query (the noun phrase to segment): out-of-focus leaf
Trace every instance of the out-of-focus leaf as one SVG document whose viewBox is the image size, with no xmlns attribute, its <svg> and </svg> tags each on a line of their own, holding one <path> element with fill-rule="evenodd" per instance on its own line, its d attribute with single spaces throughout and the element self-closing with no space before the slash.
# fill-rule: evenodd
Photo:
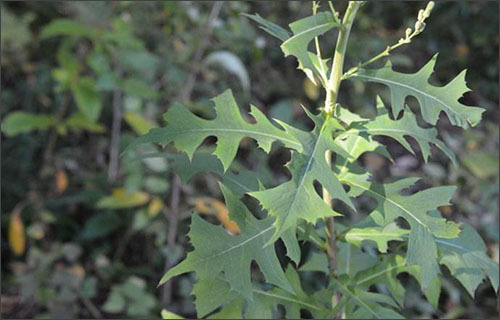
<svg viewBox="0 0 500 320">
<path fill-rule="evenodd" d="M 126 94 L 129 95 L 147 99 L 153 99 L 157 97 L 158 93 L 154 90 L 153 90 L 151 85 L 140 79 L 136 78 L 128 78 L 121 82 L 121 87 Z"/>
<path fill-rule="evenodd" d="M 233 234 L 239 234 L 240 230 L 236 222 L 230 219 L 228 210 L 224 203 L 219 200 L 213 198 L 205 197 L 195 199 L 195 207 L 198 212 L 205 214 L 214 215 L 223 225 L 223 226 Z"/>
<path fill-rule="evenodd" d="M 103 133 L 106 131 L 106 127 L 98 123 L 94 122 L 90 120 L 80 112 L 76 112 L 67 118 L 65 122 L 68 127 L 72 130 L 77 132 L 82 130 L 86 130 L 90 132 L 97 133 Z"/>
<path fill-rule="evenodd" d="M 76 21 L 68 19 L 55 19 L 49 24 L 43 27 L 40 36 L 43 39 L 51 37 L 60 35 L 76 37 L 87 37 L 92 38 L 98 34 L 98 30 L 89 26 L 88 26 Z"/>
<path fill-rule="evenodd" d="M 112 195 L 100 199 L 97 204 L 97 208 L 118 209 L 127 208 L 139 206 L 144 204 L 148 201 L 150 197 L 148 193 L 142 192 L 137 192 L 127 193 L 123 188 L 119 188 L 114 190 Z"/>
<path fill-rule="evenodd" d="M 146 189 L 148 191 L 155 194 L 161 194 L 167 191 L 169 184 L 166 179 L 167 178 L 163 178 L 155 176 L 149 176 L 151 177 L 147 177 L 144 181 L 144 186 Z"/>
<path fill-rule="evenodd" d="M 118 287 L 114 287 L 111 292 L 110 296 L 107 299 L 102 308 L 105 312 L 112 313 L 119 313 L 123 311 L 124 311 L 126 304 L 125 298 L 123 296 Z"/>
<path fill-rule="evenodd" d="M 55 190 L 56 194 L 60 194 L 64 192 L 66 189 L 68 185 L 68 177 L 66 171 L 62 169 L 59 170 L 58 169 L 55 175 Z"/>
<path fill-rule="evenodd" d="M 101 97 L 95 86 L 95 82 L 92 78 L 88 77 L 81 77 L 77 83 L 71 86 L 71 89 L 78 107 L 81 113 L 91 121 L 96 122 L 100 115 L 102 107 Z"/>
<path fill-rule="evenodd" d="M 231 52 L 227 51 L 217 51 L 210 54 L 205 58 L 204 63 L 207 65 L 218 65 L 222 67 L 231 73 L 237 76 L 240 81 L 243 88 L 246 93 L 250 93 L 250 78 L 246 68 L 240 59 L 240 58 Z"/>
<path fill-rule="evenodd" d="M 125 68 L 129 68 L 136 71 L 146 74 L 154 73 L 158 69 L 159 61 L 158 57 L 146 51 L 142 50 L 122 50 L 118 52 L 118 57 L 120 62 Z"/>
<path fill-rule="evenodd" d="M 24 228 L 24 224 L 21 217 L 22 206 L 18 205 L 14 209 L 10 216 L 10 219 L 8 231 L 8 241 L 13 253 L 17 256 L 21 256 L 25 252 L 26 244 L 26 238 Z"/>
<path fill-rule="evenodd" d="M 26 112 L 20 111 L 14 111 L 7 115 L 2 123 L 2 131 L 8 136 L 14 136 L 23 133 L 30 132 L 34 130 L 45 130 L 49 128 L 54 125 L 56 121 L 55 117 L 50 115 L 34 114 Z"/>
<path fill-rule="evenodd" d="M 139 114 L 135 112 L 131 112 L 127 111 L 123 114 L 124 119 L 127 123 L 137 134 L 142 135 L 146 134 L 149 130 L 157 126 L 156 124 Z"/>
<path fill-rule="evenodd" d="M 9 32 L 2 33 L 1 40 L 0 39 L 3 50 L 10 47 L 13 52 L 17 50 L 22 50 L 23 47 L 31 41 L 32 35 L 30 31 L 29 24 L 35 17 L 32 12 L 24 14 L 23 16 L 19 16 L 14 14 L 3 5 L 2 6 L 0 11 L 1 17 L 1 26 L 3 30 L 9 30 Z"/>
<path fill-rule="evenodd" d="M 463 155 L 461 158 L 462 162 L 472 173 L 472 174 L 480 179 L 486 179 L 492 176 L 498 175 L 499 160 L 499 156 L 492 155 L 482 151 L 476 151 Z"/>
<path fill-rule="evenodd" d="M 85 224 L 81 235 L 83 239 L 90 240 L 105 236 L 117 229 L 121 227 L 121 220 L 116 213 L 110 212 L 105 212 L 103 213 L 97 213 L 88 219 Z"/>
<path fill-rule="evenodd" d="M 160 198 L 156 197 L 154 197 L 149 204 L 147 210 L 147 212 L 150 217 L 154 217 L 164 208 L 164 204 L 162 200 Z"/>
</svg>

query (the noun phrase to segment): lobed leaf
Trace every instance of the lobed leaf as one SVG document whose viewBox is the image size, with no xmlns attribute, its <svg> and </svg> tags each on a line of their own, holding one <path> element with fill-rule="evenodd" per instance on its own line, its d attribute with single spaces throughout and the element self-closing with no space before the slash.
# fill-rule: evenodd
<svg viewBox="0 0 500 320">
<path fill-rule="evenodd" d="M 384 256 L 381 261 L 370 268 L 363 271 L 356 275 L 352 280 L 355 286 L 368 290 L 371 285 L 378 284 L 384 284 L 400 307 L 403 307 L 405 294 L 405 289 L 397 277 L 401 273 L 408 273 L 415 277 L 419 283 L 422 283 L 422 275 L 420 267 L 415 265 L 409 267 L 406 260 L 403 256 L 391 254 Z M 441 280 L 437 276 L 427 287 L 424 291 L 424 293 L 429 302 L 437 309 L 441 286 Z"/>
<path fill-rule="evenodd" d="M 317 83 L 314 77 L 314 72 L 318 73 L 322 64 L 325 62 L 310 57 L 317 57 L 308 51 L 308 44 L 316 37 L 323 34 L 333 28 L 339 26 L 330 12 L 321 12 L 316 14 L 294 22 L 289 25 L 293 33 L 291 37 L 284 41 L 281 47 L 286 57 L 293 54 L 298 60 L 299 65 L 297 69 L 301 69 L 313 83 Z"/>
<path fill-rule="evenodd" d="M 499 282 L 499 266 L 492 259 L 488 257 L 486 247 L 480 235 L 468 224 L 464 224 L 463 230 L 458 237 L 451 239 L 439 238 L 436 240 L 440 253 L 440 263 L 447 266 L 454 277 L 458 279 L 473 297 L 476 289 L 485 278 L 489 279 L 495 291 L 498 292 Z"/>
<path fill-rule="evenodd" d="M 267 281 L 288 291 L 294 292 L 282 269 L 275 251 L 274 247 L 262 248 L 272 235 L 272 219 L 268 218 L 260 220 L 256 219 L 228 188 L 221 184 L 221 189 L 224 195 L 230 215 L 230 219 L 236 222 L 241 229 L 241 233 L 237 236 L 229 236 L 221 226 L 213 225 L 203 220 L 197 215 L 192 216 L 191 229 L 188 235 L 195 250 L 188 253 L 186 259 L 168 271 L 160 281 L 160 286 L 174 276 L 194 271 L 199 278 L 214 278 L 223 272 L 232 289 L 247 299 L 252 301 L 252 288 L 250 272 L 251 261 L 255 261 L 259 266 Z"/>
<path fill-rule="evenodd" d="M 387 85 L 391 91 L 391 103 L 394 119 L 404 107 L 406 96 L 414 96 L 418 101 L 420 105 L 423 119 L 427 122 L 432 124 L 436 124 L 441 111 L 446 113 L 452 124 L 465 128 L 477 125 L 481 119 L 481 115 L 485 110 L 478 107 L 469 107 L 458 102 L 462 95 L 470 90 L 467 86 L 465 80 L 465 70 L 446 85 L 442 87 L 433 86 L 429 83 L 429 79 L 434 70 L 435 63 L 437 58 L 437 53 L 424 67 L 414 74 L 408 74 L 397 72 L 393 70 L 390 61 L 381 69 L 360 69 L 352 75 L 353 78 L 372 82 L 381 83 Z"/>
<path fill-rule="evenodd" d="M 253 106 L 250 113 L 256 120 L 255 124 L 248 123 L 242 117 L 231 91 L 227 90 L 212 100 L 215 104 L 216 118 L 212 120 L 205 120 L 195 115 L 181 105 L 176 103 L 165 115 L 165 119 L 168 123 L 167 127 L 153 129 L 133 142 L 127 149 L 128 150 L 141 144 L 154 142 L 164 145 L 173 142 L 178 149 L 187 153 L 189 158 L 192 159 L 194 152 L 208 136 L 217 136 L 217 146 L 214 152 L 221 161 L 226 171 L 234 159 L 240 142 L 245 137 L 253 138 L 264 151 L 269 152 L 273 142 L 280 141 L 287 147 L 301 151 L 302 147 L 297 140 L 287 132 L 278 128 L 272 124 L 260 110 Z"/>
<path fill-rule="evenodd" d="M 333 197 L 340 200 L 354 208 L 350 199 L 336 175 L 328 164 L 325 155 L 328 149 L 345 157 L 350 157 L 334 140 L 332 136 L 334 131 L 342 129 L 337 121 L 332 118 L 326 118 L 321 115 L 313 115 L 306 110 L 307 114 L 315 122 L 315 128 L 309 132 L 302 131 L 279 121 L 284 128 L 301 143 L 303 152 L 292 151 L 291 161 L 286 165 L 292 176 L 291 180 L 271 189 L 251 192 L 249 194 L 259 200 L 263 207 L 269 211 L 269 215 L 276 218 L 274 222 L 275 231 L 268 244 L 274 242 L 286 231 L 296 227 L 300 219 L 313 224 L 319 219 L 341 215 L 331 209 L 317 193 L 313 182 L 318 181 Z"/>
<path fill-rule="evenodd" d="M 434 144 L 449 157 L 456 166 L 457 164 L 456 157 L 437 136 L 437 130 L 434 128 L 421 128 L 417 123 L 416 117 L 409 108 L 405 108 L 403 115 L 400 120 L 392 120 L 389 115 L 380 97 L 377 97 L 377 116 L 373 119 L 361 119 L 350 123 L 349 127 L 346 131 L 339 135 L 338 139 L 343 139 L 350 138 L 358 143 L 361 143 L 368 146 L 360 150 L 373 151 L 380 147 L 372 141 L 371 136 L 386 136 L 394 139 L 406 148 L 409 152 L 414 153 L 413 149 L 405 138 L 407 136 L 413 137 L 419 145 L 423 155 L 424 161 L 428 161 L 430 154 L 430 145 Z"/>
<path fill-rule="evenodd" d="M 357 196 L 363 193 L 377 201 L 377 206 L 370 216 L 377 225 L 385 226 L 391 223 L 398 217 L 402 217 L 409 223 L 411 230 L 409 235 L 407 260 L 410 265 L 414 264 L 422 266 L 423 279 L 422 283 L 424 290 L 440 272 L 437 259 L 438 253 L 435 237 L 454 238 L 461 232 L 458 226 L 453 222 L 428 214 L 428 212 L 440 206 L 448 205 L 457 187 L 449 186 L 430 188 L 411 195 L 402 195 L 401 191 L 412 186 L 419 179 L 411 178 L 405 178 L 392 183 L 380 184 L 369 180 L 370 176 L 366 173 L 359 173 L 361 169 L 351 165 L 351 172 L 345 173 L 340 176 L 341 181 L 351 186 L 349 193 L 352 196 Z"/>
<path fill-rule="evenodd" d="M 387 253 L 388 242 L 397 240 L 400 241 L 404 241 L 404 238 L 402 236 L 406 235 L 410 232 L 408 230 L 399 228 L 394 223 L 390 223 L 384 227 L 376 227 L 354 228 L 350 229 L 345 235 L 345 239 L 346 241 L 355 245 L 358 247 L 361 247 L 362 242 L 367 240 L 374 241 L 377 245 L 381 253 Z"/>
</svg>

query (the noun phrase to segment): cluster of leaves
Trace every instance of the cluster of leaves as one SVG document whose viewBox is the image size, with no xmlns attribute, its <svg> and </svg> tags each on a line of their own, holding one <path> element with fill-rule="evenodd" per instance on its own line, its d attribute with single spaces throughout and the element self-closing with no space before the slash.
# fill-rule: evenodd
<svg viewBox="0 0 500 320">
<path fill-rule="evenodd" d="M 397 276 L 401 273 L 409 273 L 418 281 L 427 299 L 436 309 L 441 289 L 441 264 L 472 294 L 484 279 L 489 279 L 494 289 L 498 290 L 498 265 L 488 257 L 483 240 L 472 227 L 445 220 L 436 209 L 449 205 L 456 188 L 452 186 L 433 187 L 413 193 L 418 178 L 405 178 L 388 182 L 379 182 L 356 161 L 365 152 L 376 152 L 391 159 L 386 147 L 374 138 L 382 136 L 394 139 L 410 152 L 416 151 L 405 138 L 412 137 L 417 143 L 426 162 L 433 144 L 455 162 L 455 156 L 437 136 L 437 129 L 418 126 L 416 114 L 404 104 L 407 97 L 412 96 L 418 100 L 423 120 L 430 125 L 435 125 L 441 112 L 445 112 L 452 124 L 466 129 L 477 124 L 481 118 L 482 108 L 465 106 L 457 100 L 468 90 L 464 71 L 442 88 L 428 83 L 436 61 L 436 55 L 415 74 L 405 74 L 394 71 L 389 63 L 381 69 L 369 69 L 358 67 L 345 75 L 346 79 L 385 84 L 391 90 L 390 113 L 381 99 L 377 98 L 375 118 L 366 119 L 338 105 L 333 115 L 322 110 L 318 115 L 303 108 L 315 127 L 310 131 L 302 130 L 276 119 L 270 120 L 257 107 L 250 108 L 254 123 L 245 121 L 231 92 L 226 91 L 213 99 L 216 117 L 209 120 L 198 117 L 180 104 L 175 104 L 165 115 L 166 127 L 152 129 L 128 147 L 133 148 L 145 143 L 174 144 L 175 148 L 186 153 L 196 171 L 219 171 L 222 181 L 220 185 L 231 218 L 242 230 L 237 236 L 228 235 L 223 227 L 213 225 L 194 214 L 189 237 L 194 248 L 184 260 L 166 273 L 160 284 L 179 274 L 195 272 L 198 280 L 193 291 L 199 317 L 204 317 L 221 308 L 213 317 L 234 317 L 261 318 L 278 315 L 278 305 L 283 305 L 287 318 L 298 318 L 304 310 L 314 317 L 333 317 L 343 310 L 347 318 L 398 318 L 404 302 L 404 289 Z M 282 41 L 281 47 L 286 56 L 291 55 L 298 59 L 299 67 L 313 83 L 327 87 L 328 61 L 308 50 L 309 42 L 332 29 L 343 27 L 334 13 L 322 12 L 289 24 L 292 33 L 256 15 L 248 16 L 261 25 L 264 30 Z M 249 137 L 268 153 L 275 141 L 291 151 L 291 160 L 286 166 L 291 175 L 290 180 L 276 186 L 267 186 L 248 177 L 238 184 L 230 184 L 230 168 L 242 139 Z M 370 197 L 376 204 L 370 214 L 354 225 L 340 225 L 337 239 L 339 267 L 333 272 L 327 268 L 326 235 L 322 230 L 324 219 L 342 215 L 341 211 L 356 214 L 357 208 L 353 199 L 361 196 Z M 211 167 L 209 161 L 195 166 L 198 146 L 211 135 L 218 139 L 214 154 L 221 162 L 221 170 Z M 302 289 L 300 273 L 312 271 L 326 272 L 330 282 L 312 295 Z M 241 199 L 243 191 L 258 201 L 267 213 L 265 218 L 257 219 Z M 280 238 L 283 242 L 290 262 L 284 271 L 276 253 L 275 244 Z M 319 250 L 303 263 L 299 241 L 310 242 Z M 316 182 L 332 196 L 336 204 L 333 208 L 326 204 L 317 190 Z M 265 283 L 252 281 L 251 265 L 254 260 L 258 265 Z M 336 154 L 333 168 L 325 156 L 329 152 Z M 334 306 L 331 298 L 335 291 L 342 296 Z M 397 245 L 388 245 L 393 240 Z"/>
<path fill-rule="evenodd" d="M 158 290 L 155 285 L 167 267 L 178 262 L 191 249 L 186 235 L 193 210 L 211 222 L 219 221 L 230 234 L 238 236 L 242 232 L 221 200 L 218 179 L 238 198 L 249 192 L 271 188 L 290 178 L 280 163 L 289 157 L 289 149 L 274 145 L 269 156 L 245 138 L 228 170 L 208 148 L 196 149 L 191 162 L 185 153 L 160 152 L 156 146 L 144 145 L 120 158 L 117 179 L 111 182 L 107 174 L 110 138 L 115 96 L 121 96 L 120 151 L 137 136 L 156 126 L 165 107 L 183 96 L 188 78 L 196 71 L 196 84 L 189 99 L 180 99 L 185 107 L 205 119 L 214 117 L 208 98 L 230 86 L 240 106 L 246 105 L 250 98 L 270 119 L 276 118 L 303 130 L 311 124 L 299 105 L 319 106 L 321 79 L 309 78 L 293 68 L 294 60 L 283 61 L 278 42 L 290 37 L 291 31 L 281 32 L 283 39 L 270 39 L 254 28 L 252 20 L 242 17 L 241 12 L 257 12 L 281 25 L 311 9 L 308 2 L 225 2 L 211 32 L 206 28 L 214 3 L 169 1 L 152 3 L 128 2 L 2 3 L 2 148 L 2 289 L 2 316 L 8 318 L 104 318 L 108 317 L 157 318 L 162 304 L 187 318 L 196 316 L 191 294 L 194 272 L 171 280 Z M 462 133 L 444 121 L 438 122 L 441 138 L 455 154 L 460 167 L 448 166 L 445 153 L 433 154 L 432 161 L 423 164 L 420 158 L 407 154 L 395 139 L 380 137 L 394 159 L 393 166 L 373 152 L 365 152 L 359 158 L 375 177 L 421 175 L 420 185 L 459 184 L 452 206 L 439 208 L 445 217 L 468 221 L 484 236 L 494 260 L 499 233 L 495 221 L 498 210 L 498 130 L 497 119 L 498 72 L 492 40 L 498 36 L 498 3 L 462 2 L 438 4 L 435 17 L 406 55 L 391 53 L 391 60 L 397 69 L 414 70 L 438 49 L 441 56 L 455 59 L 439 59 L 437 77 L 440 82 L 466 66 L 474 71 L 467 74 L 468 83 L 482 90 L 466 96 L 464 102 L 475 101 L 487 109 L 479 128 Z M 217 288 L 224 295 L 230 284 L 206 278 L 207 287 L 196 286 L 200 314 L 207 311 L 208 317 L 240 317 L 242 307 L 247 317 L 283 316 L 284 309 L 289 317 L 311 316 L 305 309 L 313 310 L 318 317 L 329 305 L 333 285 L 326 291 L 328 260 L 324 252 L 326 235 L 320 221 L 312 233 L 304 223 L 297 227 L 302 262 L 282 268 L 295 293 L 263 284 L 257 269 L 252 266 L 253 306 L 242 297 L 219 302 L 207 301 Z M 404 305 L 404 314 L 410 317 L 441 317 L 490 316 L 498 313 L 493 289 L 486 281 L 477 289 L 473 301 L 459 282 L 451 279 L 445 267 L 441 280 L 442 290 L 437 311 L 420 296 L 419 283 L 407 275 L 415 268 L 401 268 L 398 277 L 405 290 L 390 285 L 390 294 Z M 404 28 L 421 3 L 371 3 L 359 13 L 349 45 L 348 63 L 359 61 L 397 41 L 398 28 Z M 350 225 L 372 210 L 374 201 L 364 195 L 353 200 L 358 213 L 336 217 L 339 278 L 357 273 L 361 287 L 387 294 L 389 285 L 369 282 L 371 274 L 361 275 L 360 266 L 375 266 L 376 243 L 362 240 L 352 231 L 346 243 L 343 224 Z M 388 90 L 359 81 L 343 84 L 340 101 L 355 112 L 372 118 L 374 90 L 389 102 Z M 177 228 L 173 227 L 172 180 L 174 171 L 182 180 Z M 100 40 L 94 33 L 115 33 L 125 29 L 138 47 Z M 47 27 L 63 23 L 71 30 L 94 30 L 86 35 L 79 32 L 41 37 Z M 147 83 L 147 89 L 156 93 L 154 99 L 126 87 L 125 81 Z M 99 118 L 93 122 L 80 110 L 95 100 L 98 96 Z M 386 249 L 391 254 L 400 246 L 394 266 L 405 263 L 404 242 L 393 242 Z M 80 71 L 63 90 L 63 81 L 76 64 L 60 62 L 63 55 L 76 62 Z M 100 72 L 93 70 L 90 57 L 102 55 L 109 67 Z M 266 216 L 248 196 L 244 203 L 259 220 Z M 289 263 L 279 243 L 275 252 L 282 265 Z M 329 48 L 335 40 L 335 35 L 322 37 L 321 47 Z M 224 305 L 223 313 L 203 308 L 205 301 L 207 306 Z M 77 104 L 75 90 L 90 96 Z M 195 56 L 203 44 L 208 44 L 198 63 Z M 156 153 L 164 158 L 138 157 L 140 153 Z M 248 307 L 266 305 L 259 315 Z M 164 310 L 162 317 L 171 318 L 177 316 Z M 167 303 L 167 287 L 174 288 Z M 175 245 L 169 245 L 174 228 Z M 96 53 L 96 42 L 104 48 Z M 406 102 L 414 109 L 413 98 Z M 406 241 L 407 231 L 399 237 Z M 335 211 L 346 213 L 341 206 Z"/>
</svg>

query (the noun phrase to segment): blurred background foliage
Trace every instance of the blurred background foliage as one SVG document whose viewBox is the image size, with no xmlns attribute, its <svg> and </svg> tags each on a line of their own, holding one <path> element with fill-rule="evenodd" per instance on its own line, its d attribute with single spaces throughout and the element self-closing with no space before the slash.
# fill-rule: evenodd
<svg viewBox="0 0 500 320">
<path fill-rule="evenodd" d="M 190 249 L 185 236 L 190 215 L 195 211 L 237 233 L 228 220 L 214 174 L 197 174 L 188 185 L 181 159 L 169 145 L 161 158 L 140 158 L 140 152 L 164 152 L 152 146 L 120 157 L 120 153 L 133 138 L 162 123 L 162 115 L 173 102 L 182 101 L 193 111 L 211 118 L 210 98 L 231 87 L 243 111 L 252 103 L 269 115 L 301 127 L 310 127 L 299 105 L 315 110 L 324 101 L 318 89 L 307 81 L 292 58 L 285 59 L 276 41 L 256 28 L 242 13 L 256 13 L 282 26 L 311 14 L 310 2 L 88 2 L 3 2 L 1 9 L 2 81 L 2 136 L 1 243 L 2 261 L 1 314 L 7 318 L 142 318 L 159 317 L 162 308 L 190 317 L 196 316 L 190 294 L 194 276 L 184 276 L 158 289 L 155 285 L 167 267 L 174 265 Z M 440 135 L 461 160 L 456 169 L 438 152 L 427 165 L 418 154 L 415 158 L 397 144 L 387 141 L 396 163 L 391 164 L 374 154 L 365 154 L 361 160 L 382 180 L 412 174 L 423 176 L 422 186 L 453 184 L 460 186 L 452 207 L 440 208 L 447 218 L 471 223 L 485 237 L 490 253 L 498 263 L 499 69 L 499 2 L 462 1 L 438 3 L 423 34 L 410 45 L 397 50 L 391 59 L 398 70 L 416 72 L 436 51 L 440 53 L 433 83 L 444 84 L 465 68 L 469 69 L 467 80 L 473 91 L 462 98 L 466 103 L 487 108 L 480 126 L 466 132 L 451 126 L 444 116 L 439 124 Z M 345 69 L 369 58 L 397 40 L 414 21 L 421 2 L 371 2 L 361 9 L 349 45 Z M 498 317 L 497 298 L 487 283 L 479 288 L 474 299 L 445 273 L 439 309 L 435 311 L 422 297 L 417 284 L 408 280 L 407 316 L 433 318 Z M 282 166 L 289 158 L 288 152 L 275 147 L 269 161 L 253 142 L 244 140 L 240 148 L 236 168 L 242 178 L 249 168 L 275 185 L 290 178 Z M 364 115 L 374 115 L 375 94 L 381 87 L 352 82 L 342 84 L 341 105 Z M 331 52 L 336 36 L 334 31 L 325 35 L 323 52 Z M 308 279 L 310 289 L 323 279 Z M 343 10 L 347 3 L 339 1 L 337 9 Z M 388 102 L 387 90 L 381 90 L 382 97 Z M 214 141 L 210 139 L 203 148 L 210 148 Z"/>
</svg>

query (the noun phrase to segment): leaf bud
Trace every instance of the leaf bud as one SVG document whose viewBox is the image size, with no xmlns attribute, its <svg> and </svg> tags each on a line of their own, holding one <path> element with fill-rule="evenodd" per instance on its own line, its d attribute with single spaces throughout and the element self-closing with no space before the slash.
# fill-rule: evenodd
<svg viewBox="0 0 500 320">
<path fill-rule="evenodd" d="M 425 10 L 423 15 L 425 20 L 427 18 L 430 16 L 431 12 L 434 7 L 434 2 L 430 1 L 432 2 L 429 2 Z"/>
<path fill-rule="evenodd" d="M 427 5 L 425 10 L 430 12 L 431 11 L 432 11 L 435 5 L 435 2 L 434 1 L 430 1 Z"/>
<path fill-rule="evenodd" d="M 422 32 L 425 26 L 425 23 L 421 22 L 422 21 L 417 21 L 415 24 L 415 29 L 416 33 L 418 33 Z"/>
<path fill-rule="evenodd" d="M 424 10 L 422 9 L 420 9 L 418 13 L 418 20 L 421 21 L 424 19 Z"/>
<path fill-rule="evenodd" d="M 412 29 L 411 28 L 407 28 L 405 32 L 406 36 L 406 38 L 409 38 L 412 32 Z"/>
</svg>

